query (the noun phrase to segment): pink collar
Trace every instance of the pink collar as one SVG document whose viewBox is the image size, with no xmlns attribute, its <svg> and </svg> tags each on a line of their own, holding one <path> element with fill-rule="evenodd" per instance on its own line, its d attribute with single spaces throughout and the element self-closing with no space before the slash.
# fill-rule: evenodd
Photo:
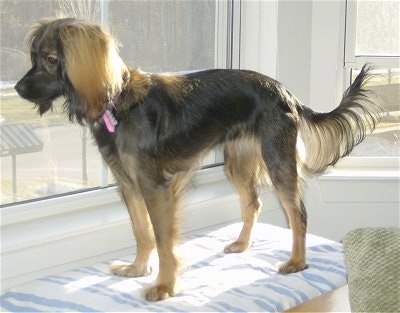
<svg viewBox="0 0 400 313">
<path fill-rule="evenodd" d="M 118 92 L 116 96 L 106 103 L 106 109 L 101 116 L 100 119 L 103 120 L 109 133 L 113 133 L 115 132 L 115 128 L 118 123 L 117 119 L 115 117 L 112 112 L 112 108 L 114 107 L 116 102 L 118 101 L 121 94 L 121 92 Z"/>
</svg>

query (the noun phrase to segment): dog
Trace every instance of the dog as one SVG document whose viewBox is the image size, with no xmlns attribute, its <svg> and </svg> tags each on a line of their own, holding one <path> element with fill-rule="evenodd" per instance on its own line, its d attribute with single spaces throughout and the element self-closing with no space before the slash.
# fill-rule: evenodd
<svg viewBox="0 0 400 313">
<path fill-rule="evenodd" d="M 216 146 L 222 146 L 224 150 L 224 170 L 240 197 L 243 227 L 236 241 L 225 247 L 225 253 L 240 253 L 249 247 L 251 231 L 260 210 L 259 186 L 266 176 L 274 188 L 287 215 L 293 234 L 292 252 L 288 261 L 280 265 L 279 273 L 292 273 L 306 269 L 305 236 L 307 228 L 307 214 L 303 202 L 301 188 L 303 177 L 320 173 L 346 155 L 365 138 L 367 132 L 374 129 L 379 120 L 381 108 L 369 98 L 364 86 L 371 74 L 368 66 L 364 66 L 352 84 L 345 92 L 339 106 L 329 113 L 318 113 L 305 106 L 286 88 L 277 81 L 254 71 L 227 69 L 214 69 L 176 75 L 147 73 L 137 69 L 129 70 L 119 56 L 117 43 L 108 32 L 96 24 L 72 18 L 40 21 L 33 29 L 30 38 L 32 69 L 14 86 L 20 96 L 34 103 L 41 115 L 52 108 L 53 99 L 65 96 L 64 108 L 70 120 L 89 126 L 102 156 L 112 171 L 130 216 L 137 245 L 137 252 L 133 263 L 114 263 L 110 268 L 114 274 L 132 277 L 150 275 L 149 256 L 156 247 L 159 258 L 159 272 L 155 283 L 145 291 L 145 298 L 150 301 L 159 301 L 175 295 L 179 263 L 174 251 L 178 238 L 177 215 L 182 195 L 203 156 Z M 300 158 L 296 148 L 299 134 L 308 152 L 304 161 Z"/>
</svg>

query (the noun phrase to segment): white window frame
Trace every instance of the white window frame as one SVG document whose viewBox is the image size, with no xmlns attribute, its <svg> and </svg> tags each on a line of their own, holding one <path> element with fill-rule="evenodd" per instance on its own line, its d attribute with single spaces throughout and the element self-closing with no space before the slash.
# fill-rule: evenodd
<svg viewBox="0 0 400 313">
<path fill-rule="evenodd" d="M 350 70 L 353 68 L 361 68 L 365 63 L 369 63 L 373 64 L 377 67 L 384 68 L 396 68 L 400 67 L 400 58 L 395 56 L 386 57 L 384 56 L 356 56 L 356 36 L 357 14 L 357 0 L 346 0 L 346 26 L 345 49 L 345 68 Z"/>
</svg>

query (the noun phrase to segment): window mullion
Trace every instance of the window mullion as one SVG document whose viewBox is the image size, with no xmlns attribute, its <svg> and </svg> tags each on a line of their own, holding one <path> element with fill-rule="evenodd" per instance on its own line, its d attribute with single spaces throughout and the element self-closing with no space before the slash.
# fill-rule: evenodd
<svg viewBox="0 0 400 313">
<path fill-rule="evenodd" d="M 355 54 L 356 44 L 356 36 L 357 14 L 357 2 L 352 0 L 346 0 L 346 9 L 345 42 L 345 67 L 348 68 L 354 67 L 356 60 Z"/>
</svg>

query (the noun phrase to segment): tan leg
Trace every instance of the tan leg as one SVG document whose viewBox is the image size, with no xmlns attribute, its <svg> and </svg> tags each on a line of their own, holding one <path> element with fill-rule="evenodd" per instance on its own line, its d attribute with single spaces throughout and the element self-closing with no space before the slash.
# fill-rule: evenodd
<svg viewBox="0 0 400 313">
<path fill-rule="evenodd" d="M 255 222 L 257 221 L 257 219 L 261 205 L 261 201 L 258 199 L 252 201 L 254 202 L 248 202 L 247 194 L 243 194 L 239 197 L 241 197 L 241 205 L 243 225 L 242 229 L 239 235 L 237 240 L 230 244 L 225 247 L 224 250 L 225 253 L 239 253 L 244 251 L 248 249 L 250 245 L 251 236 L 251 232 Z"/>
<path fill-rule="evenodd" d="M 305 249 L 305 239 L 307 227 L 307 214 L 302 199 L 301 191 L 299 189 L 298 175 L 295 167 L 282 160 L 274 169 L 269 172 L 272 181 L 277 191 L 278 196 L 286 212 L 293 235 L 292 251 L 290 259 L 285 263 L 279 265 L 279 272 L 286 274 L 300 271 L 306 268 Z"/>
<path fill-rule="evenodd" d="M 111 272 L 117 275 L 123 276 L 136 277 L 145 276 L 151 274 L 151 268 L 149 264 L 149 260 L 151 253 L 155 247 L 155 242 L 153 230 L 144 200 L 140 195 L 134 193 L 126 187 L 122 187 L 121 191 L 129 212 L 137 245 L 137 251 L 135 259 L 133 263 L 128 263 L 117 261 L 112 264 L 110 268 Z"/>
<path fill-rule="evenodd" d="M 238 140 L 227 144 L 225 148 L 225 167 L 227 175 L 235 187 L 240 199 L 241 210 L 243 223 L 243 227 L 237 240 L 224 248 L 224 253 L 237 253 L 245 251 L 250 245 L 251 233 L 253 226 L 257 219 L 261 206 L 261 202 L 258 196 L 258 189 L 260 170 L 260 152 L 259 143 L 255 140 L 248 138 L 246 139 Z"/>
<path fill-rule="evenodd" d="M 146 290 L 145 297 L 148 301 L 156 301 L 163 300 L 175 295 L 175 286 L 179 263 L 174 251 L 176 243 L 178 239 L 178 233 L 176 217 L 178 206 L 178 200 L 171 186 L 169 187 L 147 188 L 143 185 L 144 196 L 154 231 L 156 242 L 157 250 L 159 257 L 159 273 L 155 285 L 150 287 Z"/>
<path fill-rule="evenodd" d="M 296 272 L 303 270 L 307 267 L 306 263 L 305 252 L 305 239 L 307 227 L 307 216 L 303 201 L 299 197 L 301 196 L 296 196 L 292 199 L 288 199 L 286 195 L 280 197 L 283 205 L 286 211 L 293 234 L 292 251 L 290 259 L 285 263 L 279 265 L 279 272 L 284 274 Z"/>
</svg>

